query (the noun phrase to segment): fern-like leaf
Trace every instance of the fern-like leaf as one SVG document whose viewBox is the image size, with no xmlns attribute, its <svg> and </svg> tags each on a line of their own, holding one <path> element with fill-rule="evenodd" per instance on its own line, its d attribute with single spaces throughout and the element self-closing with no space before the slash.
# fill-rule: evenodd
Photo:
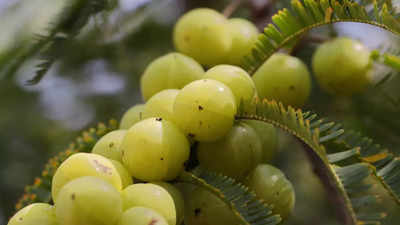
<svg viewBox="0 0 400 225">
<path fill-rule="evenodd" d="M 275 225 L 281 223 L 281 217 L 278 215 L 273 215 L 269 206 L 261 200 L 257 198 L 253 192 L 243 185 L 228 177 L 204 170 L 198 167 L 191 172 L 185 172 L 178 178 L 179 182 L 184 182 L 189 183 L 203 187 L 215 194 L 229 206 L 235 215 L 242 220 L 243 224 L 248 225 Z"/>
<path fill-rule="evenodd" d="M 68 4 L 51 24 L 46 35 L 36 35 L 35 41 L 9 65 L 3 75 L 4 78 L 10 77 L 15 74 L 15 73 L 26 60 L 38 53 L 41 55 L 41 61 L 37 67 L 36 75 L 26 83 L 29 84 L 37 84 L 49 69 L 55 60 L 62 54 L 59 50 L 62 49 L 66 42 L 73 39 L 87 23 L 90 17 L 101 11 L 112 7 L 112 4 L 110 0 L 73 0 L 66 4 Z"/>
<path fill-rule="evenodd" d="M 398 158 L 393 155 L 388 149 L 384 148 L 378 144 L 374 143 L 372 139 L 363 136 L 359 133 L 352 131 L 346 131 L 341 135 L 334 139 L 330 140 L 329 146 L 332 146 L 335 152 L 340 151 L 327 156 L 332 158 L 331 164 L 335 162 L 334 159 L 343 154 L 348 156 L 347 158 L 353 157 L 353 156 L 361 162 L 367 163 L 375 169 L 372 170 L 374 175 L 397 203 L 400 204 L 400 163 Z M 316 114 L 309 113 L 311 114 L 306 117 L 310 122 L 316 126 L 324 126 L 327 124 L 331 124 L 331 122 L 325 122 L 324 120 L 320 120 Z M 353 155 L 349 153 L 346 149 L 358 149 L 357 154 Z M 325 134 L 328 135 L 334 131 L 334 129 L 330 130 L 327 130 Z M 346 159 L 344 156 L 342 160 Z M 340 126 L 342 125 L 338 124 L 336 125 Z"/>
<path fill-rule="evenodd" d="M 353 198 L 359 198 L 361 194 L 365 195 L 367 199 L 375 199 L 375 196 L 370 196 L 367 192 L 371 186 L 364 183 L 364 179 L 370 175 L 375 173 L 375 166 L 364 157 L 365 145 L 347 145 L 341 144 L 339 149 L 338 141 L 345 137 L 349 137 L 349 134 L 343 130 L 341 125 L 321 119 L 315 114 L 308 112 L 303 113 L 301 110 L 295 110 L 290 107 L 287 109 L 281 104 L 274 101 L 269 101 L 265 100 L 262 102 L 257 102 L 250 106 L 246 106 L 246 110 L 241 106 L 239 112 L 236 118 L 239 120 L 257 120 L 269 123 L 284 130 L 293 135 L 303 142 L 307 147 L 308 152 L 315 166 L 319 168 L 319 175 L 328 189 L 337 197 L 334 199 L 342 204 L 337 207 L 344 207 L 347 212 L 341 212 L 341 216 L 344 224 L 358 224 L 379 223 L 375 219 L 369 220 L 363 216 L 363 211 L 359 204 L 352 206 Z M 397 171 L 397 164 L 393 164 L 381 173 L 386 175 L 386 179 L 396 185 L 399 177 L 395 172 Z M 348 163 L 346 160 L 351 158 L 364 159 L 356 163 L 352 162 Z M 334 151 L 327 151 L 326 146 L 331 147 L 331 143 L 336 143 Z M 380 151 L 369 150 L 367 156 L 373 156 L 372 152 L 377 153 Z M 332 163 L 340 163 L 341 167 L 336 166 Z"/>
<path fill-rule="evenodd" d="M 350 131 L 336 140 L 335 139 L 335 143 L 340 145 L 344 145 L 347 147 L 358 146 L 361 148 L 360 155 L 360 160 L 367 163 L 371 164 L 375 167 L 374 174 L 382 184 L 389 192 L 390 194 L 397 203 L 400 204 L 400 161 L 398 157 L 395 157 L 393 153 L 390 153 L 388 149 L 384 148 L 378 144 L 374 143 L 372 139 L 363 136 L 359 133 L 352 131 Z"/>
<path fill-rule="evenodd" d="M 272 17 L 272 23 L 266 27 L 253 48 L 251 54 L 243 58 L 242 67 L 252 74 L 274 53 L 287 44 L 296 39 L 306 32 L 316 27 L 337 22 L 353 22 L 366 23 L 380 27 L 396 34 L 400 34 L 400 21 L 396 16 L 392 10 L 391 1 L 378 1 L 374 0 L 373 7 L 366 7 L 371 5 L 365 1 L 356 2 L 349 0 L 302 0 L 292 0 L 291 9 L 285 9 L 281 10 Z"/>
<path fill-rule="evenodd" d="M 103 136 L 109 132 L 113 130 L 117 129 L 117 122 L 114 120 L 110 120 L 108 124 L 100 123 L 97 126 L 97 128 L 92 128 L 87 131 L 84 131 L 80 137 L 79 137 L 72 143 L 69 146 L 66 150 L 61 152 L 56 156 L 50 159 L 42 172 L 41 177 L 36 177 L 33 184 L 25 187 L 25 190 L 23 195 L 18 202 L 15 207 L 16 211 L 32 203 L 39 202 L 44 202 L 49 203 L 51 200 L 51 186 L 52 178 L 55 172 L 59 165 L 71 155 L 75 153 L 82 152 L 90 152 L 95 143 Z"/>
<path fill-rule="evenodd" d="M 111 7 L 109 0 L 75 0 L 74 2 L 66 7 L 59 16 L 58 20 L 50 30 L 49 35 L 43 38 L 42 41 L 49 45 L 41 54 L 41 62 L 36 66 L 37 68 L 35 76 L 26 82 L 30 85 L 36 84 L 40 81 L 50 68 L 52 64 L 57 60 L 64 51 L 61 51 L 67 46 L 69 41 L 73 40 L 75 36 L 79 34 L 80 30 L 86 25 L 90 17 L 101 11 Z"/>
</svg>

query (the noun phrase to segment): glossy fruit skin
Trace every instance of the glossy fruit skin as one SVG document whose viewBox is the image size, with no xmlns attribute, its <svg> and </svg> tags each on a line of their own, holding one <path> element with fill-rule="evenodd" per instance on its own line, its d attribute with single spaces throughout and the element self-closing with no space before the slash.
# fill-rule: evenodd
<svg viewBox="0 0 400 225">
<path fill-rule="evenodd" d="M 145 105 L 143 104 L 139 104 L 132 107 L 125 112 L 121 119 L 119 127 L 120 129 L 125 130 L 129 129 L 132 126 L 139 121 L 141 121 L 143 118 L 143 114 L 145 107 Z"/>
<path fill-rule="evenodd" d="M 236 66 L 228 65 L 218 65 L 213 67 L 206 72 L 203 79 L 211 79 L 219 81 L 223 83 L 230 88 L 232 92 L 235 96 L 236 103 L 239 105 L 242 101 L 246 103 L 250 103 L 256 93 L 256 88 L 254 83 L 248 73 L 241 68 Z"/>
<path fill-rule="evenodd" d="M 273 125 L 261 121 L 253 120 L 247 120 L 243 121 L 250 126 L 255 130 L 259 137 L 261 141 L 262 149 L 262 158 L 261 162 L 263 163 L 267 163 L 272 161 L 272 160 L 276 154 L 278 149 L 278 137 L 276 129 Z"/>
<path fill-rule="evenodd" d="M 184 216 L 184 210 L 185 210 L 183 194 L 174 186 L 172 184 L 164 182 L 154 182 L 152 183 L 162 187 L 166 190 L 167 190 L 169 194 L 170 194 L 174 201 L 176 210 L 176 216 L 177 220 L 176 224 L 182 224 Z"/>
<path fill-rule="evenodd" d="M 365 91 L 365 90 L 370 82 L 369 73 L 372 63 L 370 56 L 370 51 L 360 42 L 349 38 L 341 37 L 324 43 L 318 47 L 312 58 L 312 65 L 315 75 L 320 86 L 323 90 L 333 95 L 348 96 Z"/>
<path fill-rule="evenodd" d="M 174 28 L 174 32 L 173 37 L 175 46 L 178 51 L 192 57 L 203 65 L 211 66 L 224 63 L 231 49 L 232 43 L 230 28 L 228 25 L 228 20 L 221 14 L 213 9 L 203 8 L 199 8 L 190 11 L 183 15 L 177 22 Z"/>
<path fill-rule="evenodd" d="M 37 224 L 44 225 L 58 225 L 57 222 L 55 214 L 55 208 L 52 206 L 48 204 L 44 203 L 33 203 L 23 208 L 16 213 L 9 221 L 7 225 L 39 225 Z"/>
<path fill-rule="evenodd" d="M 256 26 L 251 22 L 245 19 L 241 18 L 233 18 L 228 20 L 228 25 L 230 29 L 231 33 L 232 41 L 232 46 L 229 54 L 228 59 L 229 64 L 236 65 L 241 65 L 243 57 L 251 53 L 251 51 L 255 44 L 258 38 L 259 32 Z"/>
<path fill-rule="evenodd" d="M 115 130 L 117 131 L 112 131 L 108 133 L 101 138 L 97 142 L 94 146 L 92 150 L 92 153 L 96 154 L 101 155 L 109 159 L 115 160 L 121 162 L 122 162 L 122 153 L 120 147 L 120 145 L 126 133 L 126 130 Z"/>
<path fill-rule="evenodd" d="M 187 225 L 228 225 L 238 225 L 242 224 L 238 217 L 233 213 L 226 203 L 221 200 L 216 196 L 212 193 L 205 189 L 194 185 L 183 183 L 179 183 L 176 185 L 180 191 L 181 190 L 184 195 L 185 203 L 185 209 L 184 224 Z"/>
<path fill-rule="evenodd" d="M 133 207 L 123 213 L 118 223 L 118 225 L 168 225 L 168 224 L 164 217 L 155 211 L 149 208 L 141 207 Z"/>
<path fill-rule="evenodd" d="M 172 122 L 174 121 L 173 107 L 177 94 L 178 96 L 179 90 L 177 89 L 166 89 L 154 95 L 147 101 L 146 106 L 144 113 L 144 117 L 146 118 L 155 117 L 159 117 Z"/>
<path fill-rule="evenodd" d="M 188 135 L 194 139 L 203 142 L 211 142 L 219 139 L 226 135 L 232 127 L 237 108 L 235 98 L 230 88 L 221 82 L 209 79 L 202 79 L 189 84 L 182 89 L 177 96 L 174 105 L 174 112 L 177 125 Z"/>
<path fill-rule="evenodd" d="M 246 175 L 260 163 L 262 158 L 262 150 L 261 141 L 255 130 L 245 123 L 236 123 L 225 137 L 215 142 L 205 143 L 199 143 L 197 150 L 197 154 L 200 165 L 201 166 L 210 170 L 238 179 L 242 178 Z"/>
<path fill-rule="evenodd" d="M 124 211 L 129 209 L 133 207 L 144 207 L 152 209 L 161 214 L 167 221 L 169 225 L 176 225 L 176 210 L 174 201 L 172 197 L 167 190 L 160 186 L 155 184 L 147 183 L 145 184 L 142 183 L 129 186 L 123 190 L 121 194 L 123 201 L 123 205 Z"/>
<path fill-rule="evenodd" d="M 54 202 L 57 203 L 57 196 L 62 187 L 69 182 L 77 178 L 87 176 L 92 176 L 100 178 L 114 186 L 118 190 L 122 190 L 122 181 L 120 176 L 117 170 L 110 160 L 100 155 L 88 153 L 76 153 L 64 161 L 59 167 L 56 171 L 53 177 L 52 182 L 52 197 Z"/>
<path fill-rule="evenodd" d="M 131 175 L 127 169 L 123 166 L 121 162 L 114 160 L 110 160 L 114 166 L 117 170 L 121 178 L 122 186 L 122 188 L 126 188 L 128 186 L 133 184 L 133 180 Z"/>
<path fill-rule="evenodd" d="M 80 177 L 66 184 L 60 191 L 58 200 L 55 204 L 56 211 L 56 215 L 59 225 L 103 225 L 116 224 L 122 213 L 122 200 L 119 191 L 117 190 L 110 184 L 97 177 Z"/>
<path fill-rule="evenodd" d="M 287 218 L 293 209 L 295 204 L 295 194 L 294 189 L 291 183 L 285 176 L 282 171 L 268 164 L 260 164 L 257 168 L 253 170 L 251 174 L 247 177 L 244 183 L 246 185 L 251 189 L 255 191 L 256 195 L 260 198 L 264 199 L 266 203 L 274 205 L 273 212 L 279 214 L 283 220 Z"/>
<path fill-rule="evenodd" d="M 311 81 L 310 74 L 306 65 L 299 59 L 295 57 L 280 53 L 275 53 L 257 70 L 253 76 L 259 98 L 264 99 L 280 101 L 285 105 L 290 105 L 296 107 L 302 107 L 307 100 L 311 91 Z"/>
<path fill-rule="evenodd" d="M 141 78 L 141 89 L 144 100 L 146 101 L 154 95 L 159 92 L 165 89 L 180 89 L 189 83 L 195 80 L 201 79 L 204 73 L 204 70 L 200 64 L 193 59 L 185 55 L 178 53 L 170 53 L 156 59 L 151 63 L 147 67 L 144 72 Z"/>
<path fill-rule="evenodd" d="M 179 128 L 169 121 L 159 118 L 149 118 L 139 122 L 129 129 L 121 144 L 121 148 L 123 152 L 123 164 L 134 177 L 146 181 L 162 181 L 171 180 L 177 177 L 184 169 L 184 163 L 188 160 L 190 152 L 190 146 L 189 142 L 183 133 L 179 129 Z"/>
</svg>

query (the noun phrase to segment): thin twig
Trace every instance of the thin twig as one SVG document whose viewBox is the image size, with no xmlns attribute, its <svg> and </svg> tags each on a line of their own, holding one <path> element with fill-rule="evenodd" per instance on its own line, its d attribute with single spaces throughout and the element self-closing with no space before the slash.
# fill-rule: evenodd
<svg viewBox="0 0 400 225">
<path fill-rule="evenodd" d="M 223 11 L 223 15 L 227 18 L 228 18 L 236 11 L 238 7 L 242 4 L 243 0 L 232 0 L 230 4 L 227 5 Z"/>
<path fill-rule="evenodd" d="M 257 27 L 261 30 L 269 23 L 271 22 L 271 18 L 274 12 L 273 9 L 273 5 L 278 1 L 276 0 L 266 0 L 263 2 L 251 0 L 249 0 L 248 5 L 249 3 L 249 8 L 251 9 L 252 19 L 255 23 Z"/>
</svg>

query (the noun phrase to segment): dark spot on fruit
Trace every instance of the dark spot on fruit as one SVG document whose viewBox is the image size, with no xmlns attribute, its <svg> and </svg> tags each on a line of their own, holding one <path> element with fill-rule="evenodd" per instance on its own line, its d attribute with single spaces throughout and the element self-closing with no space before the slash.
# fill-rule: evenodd
<svg viewBox="0 0 400 225">
<path fill-rule="evenodd" d="M 142 112 L 139 112 L 139 119 L 142 120 Z"/>
<path fill-rule="evenodd" d="M 23 217 L 19 217 L 19 221 L 22 221 L 23 219 Z"/>
<path fill-rule="evenodd" d="M 110 148 L 114 146 L 114 143 L 112 141 L 109 145 Z"/>
<path fill-rule="evenodd" d="M 196 217 L 200 215 L 201 211 L 201 209 L 200 208 L 196 208 L 194 211 L 194 213 Z"/>
<path fill-rule="evenodd" d="M 190 36 L 184 36 L 184 41 L 186 42 L 190 42 L 191 39 Z"/>
<path fill-rule="evenodd" d="M 195 136 L 195 134 L 190 133 L 187 135 L 191 138 L 194 138 Z"/>
<path fill-rule="evenodd" d="M 164 160 L 163 156 L 162 158 L 161 156 L 160 160 Z"/>
<path fill-rule="evenodd" d="M 153 218 L 149 223 L 148 225 L 157 225 L 155 224 L 159 221 L 158 220 Z"/>
<path fill-rule="evenodd" d="M 122 156 L 124 156 L 124 150 L 121 151 Z"/>
<path fill-rule="evenodd" d="M 201 112 L 203 109 L 204 108 L 200 105 L 199 104 L 198 108 Z"/>
<path fill-rule="evenodd" d="M 75 200 L 75 196 L 76 197 L 74 193 L 71 195 L 71 199 L 74 200 Z"/>
<path fill-rule="evenodd" d="M 202 121 L 199 121 L 199 125 L 201 126 L 203 124 Z"/>
<path fill-rule="evenodd" d="M 279 196 L 279 192 L 274 193 L 277 195 L 275 196 Z"/>
<path fill-rule="evenodd" d="M 292 84 L 289 88 L 289 90 L 294 91 L 295 89 L 295 88 Z"/>
<path fill-rule="evenodd" d="M 162 118 L 160 117 L 155 119 L 157 120 L 155 121 L 162 121 Z"/>
</svg>

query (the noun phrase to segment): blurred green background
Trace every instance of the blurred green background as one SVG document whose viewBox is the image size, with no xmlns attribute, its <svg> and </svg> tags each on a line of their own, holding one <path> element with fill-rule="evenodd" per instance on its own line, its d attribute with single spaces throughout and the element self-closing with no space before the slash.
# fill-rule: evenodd
<svg viewBox="0 0 400 225">
<path fill-rule="evenodd" d="M 0 224 L 6 224 L 8 219 L 13 214 L 14 205 L 23 192 L 24 186 L 33 182 L 34 177 L 39 176 L 48 158 L 65 149 L 81 130 L 94 126 L 97 122 L 106 121 L 111 118 L 119 119 L 123 112 L 133 105 L 142 101 L 139 90 L 138 82 L 146 65 L 157 57 L 174 50 L 171 38 L 173 25 L 180 15 L 191 8 L 200 7 L 209 7 L 221 11 L 230 1 L 220 0 L 119 0 L 114 8 L 92 18 L 68 48 L 64 49 L 59 60 L 54 63 L 50 70 L 38 85 L 26 85 L 26 81 L 32 78 L 38 61 L 37 57 L 29 58 L 14 76 L 0 81 Z M 400 143 L 400 105 L 394 101 L 400 98 L 400 78 L 395 76 L 380 86 L 371 88 L 367 93 L 351 98 L 340 98 L 329 96 L 321 92 L 314 82 L 312 96 L 305 107 L 331 119 L 343 122 L 347 128 L 358 130 L 396 152 Z M 330 205 L 319 181 L 315 176 L 298 142 L 281 132 L 280 137 L 280 153 L 273 163 L 283 169 L 295 186 L 297 197 L 296 207 L 292 217 L 283 224 L 301 225 L 318 224 L 331 225 L 338 224 L 333 213 L 335 205 Z M 68 0 L 0 0 L 0 70 L 7 65 L 1 63 L 13 61 L 14 53 L 22 49 L 35 38 L 34 34 L 46 34 L 48 27 L 64 7 Z M 398 51 L 400 39 L 390 33 L 368 25 L 348 23 L 315 29 L 308 36 L 328 37 L 332 34 L 350 36 L 360 40 L 372 49 Z M 263 0 L 246 1 L 232 16 L 244 17 L 254 21 L 261 28 L 270 21 L 270 16 L 279 9 L 288 6 L 290 0 L 271 1 Z M 295 53 L 308 64 L 317 43 L 307 43 Z M 382 207 L 390 212 L 398 212 L 399 208 L 384 196 Z M 376 65 L 374 77 L 378 80 L 391 70 L 381 65 Z M 400 214 L 390 213 L 384 224 L 400 224 Z M 268 8 L 263 7 L 268 2 Z"/>
</svg>

